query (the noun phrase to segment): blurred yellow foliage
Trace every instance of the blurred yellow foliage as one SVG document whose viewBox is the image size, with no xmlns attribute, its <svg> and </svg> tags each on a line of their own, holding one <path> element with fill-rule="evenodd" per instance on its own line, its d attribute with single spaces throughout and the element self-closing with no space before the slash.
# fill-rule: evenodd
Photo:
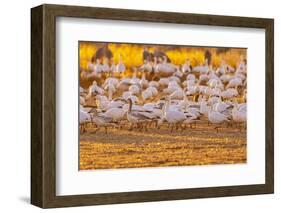
<svg viewBox="0 0 281 213">
<path fill-rule="evenodd" d="M 114 43 L 109 43 L 108 47 L 112 51 L 113 55 L 113 60 L 116 65 L 119 59 L 119 55 L 122 55 L 123 62 L 127 68 L 139 66 L 142 64 L 142 53 L 145 46 L 148 47 L 149 52 L 153 52 L 156 48 L 164 51 L 168 56 L 174 64 L 179 65 L 183 64 L 188 57 L 190 59 L 192 66 L 196 66 L 204 63 L 204 55 L 206 50 L 210 51 L 212 55 L 212 65 L 216 67 L 220 65 L 221 60 L 225 61 L 230 65 L 235 67 L 239 61 L 241 55 L 246 58 L 246 49 L 242 48 L 231 48 L 224 52 L 217 53 L 219 48 L 205 47 L 200 47 L 178 46 L 179 47 L 164 45 L 149 45 L 136 44 Z M 87 42 L 79 42 L 80 60 L 80 68 L 83 70 L 87 69 L 88 64 L 98 48 L 102 46 L 105 43 Z"/>
</svg>

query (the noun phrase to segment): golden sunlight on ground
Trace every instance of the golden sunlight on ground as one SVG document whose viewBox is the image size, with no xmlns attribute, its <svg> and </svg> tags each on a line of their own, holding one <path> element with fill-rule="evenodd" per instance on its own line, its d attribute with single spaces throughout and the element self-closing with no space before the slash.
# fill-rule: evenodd
<svg viewBox="0 0 281 213">
<path fill-rule="evenodd" d="M 205 123 L 200 123 L 197 127 L 192 129 L 188 128 L 182 132 L 171 132 L 165 125 L 159 130 L 152 130 L 139 132 L 133 131 L 112 129 L 106 135 L 103 130 L 94 134 L 90 131 L 84 134 L 80 135 L 80 170 L 102 169 L 123 168 L 157 167 L 174 166 L 221 164 L 246 163 L 246 135 L 245 130 L 240 131 L 238 128 L 222 128 L 218 133 L 210 126 Z"/>
</svg>

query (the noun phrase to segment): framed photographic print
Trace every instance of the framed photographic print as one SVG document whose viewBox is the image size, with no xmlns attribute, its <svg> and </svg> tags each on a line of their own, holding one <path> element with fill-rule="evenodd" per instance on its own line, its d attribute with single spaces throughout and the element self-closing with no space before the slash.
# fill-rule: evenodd
<svg viewBox="0 0 281 213">
<path fill-rule="evenodd" d="M 31 141 L 31 203 L 42 208 L 140 202 L 245 195 L 274 193 L 274 19 L 192 14 L 58 5 L 42 5 L 31 9 L 31 108 L 32 112 Z"/>
</svg>

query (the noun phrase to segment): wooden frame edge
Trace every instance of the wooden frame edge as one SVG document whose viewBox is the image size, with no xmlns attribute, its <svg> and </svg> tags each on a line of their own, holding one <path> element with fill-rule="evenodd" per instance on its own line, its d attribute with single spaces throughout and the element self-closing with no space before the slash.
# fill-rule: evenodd
<svg viewBox="0 0 281 213">
<path fill-rule="evenodd" d="M 266 78 L 265 87 L 266 85 L 266 101 L 265 99 L 266 111 L 265 123 L 266 133 L 265 137 L 266 145 L 265 149 L 266 163 L 266 169 L 265 167 L 266 175 L 266 181 L 267 189 L 269 193 L 274 193 L 274 20 L 270 19 L 267 23 L 265 30 L 266 48 L 266 54 L 265 58 L 266 64 L 265 70 Z"/>
<path fill-rule="evenodd" d="M 42 165 L 43 153 L 42 144 L 43 146 L 42 135 L 42 113 L 43 109 L 42 104 L 42 77 L 43 69 L 42 71 L 43 56 L 42 51 L 43 53 L 43 9 L 42 5 L 32 9 L 31 12 L 31 203 L 39 207 L 43 207 L 44 198 L 43 193 L 43 169 Z"/>
</svg>

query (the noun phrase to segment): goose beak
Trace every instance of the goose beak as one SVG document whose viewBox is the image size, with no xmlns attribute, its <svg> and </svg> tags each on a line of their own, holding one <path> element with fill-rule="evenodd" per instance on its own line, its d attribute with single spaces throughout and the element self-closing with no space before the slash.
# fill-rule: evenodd
<svg viewBox="0 0 281 213">
<path fill-rule="evenodd" d="M 91 111 L 90 109 L 88 113 L 95 113 L 93 114 L 97 113 L 97 110 L 95 108 L 92 108 Z"/>
<path fill-rule="evenodd" d="M 132 103 L 132 102 L 131 98 L 126 99 L 128 100 L 122 99 L 125 101 L 127 102 L 125 103 Z"/>
</svg>

